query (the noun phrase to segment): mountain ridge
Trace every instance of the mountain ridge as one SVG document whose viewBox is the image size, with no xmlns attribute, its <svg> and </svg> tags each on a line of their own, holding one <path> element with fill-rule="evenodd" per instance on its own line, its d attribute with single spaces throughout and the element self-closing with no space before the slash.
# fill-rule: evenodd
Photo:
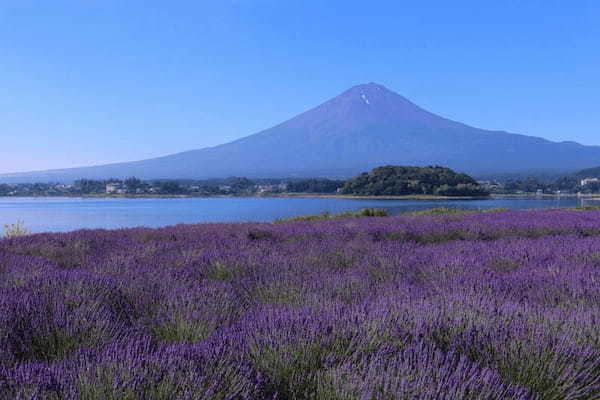
<svg viewBox="0 0 600 400">
<path fill-rule="evenodd" d="M 144 179 L 200 179 L 233 176 L 266 177 L 315 176 L 330 177 L 349 177 L 381 165 L 443 165 L 469 174 L 520 172 L 528 170 L 551 171 L 570 171 L 600 165 L 600 146 L 583 146 L 574 142 L 552 142 L 542 138 L 477 128 L 439 116 L 420 107 L 401 95 L 374 82 L 354 86 L 335 97 L 268 129 L 224 144 L 144 160 L 94 166 L 8 174 L 0 174 L 0 182 L 71 181 L 82 178 L 93 179 L 121 178 L 135 176 Z"/>
</svg>

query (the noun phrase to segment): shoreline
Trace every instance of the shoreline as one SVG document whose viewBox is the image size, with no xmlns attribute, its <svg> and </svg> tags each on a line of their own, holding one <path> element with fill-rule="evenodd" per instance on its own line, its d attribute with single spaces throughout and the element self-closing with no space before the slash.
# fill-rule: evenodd
<svg viewBox="0 0 600 400">
<path fill-rule="evenodd" d="M 355 195 L 333 194 L 309 193 L 273 193 L 271 194 L 251 194 L 229 195 L 206 195 L 184 194 L 174 195 L 160 194 L 116 194 L 111 195 L 105 194 L 66 195 L 54 196 L 0 196 L 0 199 L 21 198 L 46 198 L 50 199 L 54 198 L 58 199 L 63 198 L 98 199 L 155 199 L 212 198 L 328 198 L 366 200 L 412 200 L 433 201 L 446 200 L 450 201 L 455 200 L 483 200 L 506 199 L 529 199 L 533 200 L 538 199 L 563 198 L 578 198 L 590 200 L 600 200 L 600 194 L 590 194 L 582 195 L 567 193 L 559 195 L 551 194 L 492 194 L 489 196 L 448 196 L 426 195 L 385 195 L 381 196 L 373 195 Z"/>
<path fill-rule="evenodd" d="M 368 200 L 466 200 L 482 200 L 491 199 L 493 196 L 480 197 L 482 196 L 447 196 L 425 195 L 384 195 L 386 196 L 323 194 L 315 193 L 280 193 L 279 194 L 215 195 L 195 195 L 191 194 L 171 195 L 161 195 L 143 194 L 139 195 L 131 194 L 112 195 L 100 194 L 72 195 L 50 196 L 0 196 L 0 199 L 21 198 L 50 198 L 48 199 L 57 198 L 104 199 L 159 199 L 200 198 L 204 198 L 208 199 L 213 198 L 332 198 L 345 199 Z"/>
<path fill-rule="evenodd" d="M 267 197 L 290 198 L 332 198 L 347 199 L 370 200 L 482 200 L 492 198 L 488 196 L 484 197 L 478 196 L 448 196 L 426 195 L 385 195 L 381 196 L 371 195 L 354 195 L 332 194 L 306 193 L 283 193 L 274 195 L 252 196 L 253 197 Z"/>
</svg>

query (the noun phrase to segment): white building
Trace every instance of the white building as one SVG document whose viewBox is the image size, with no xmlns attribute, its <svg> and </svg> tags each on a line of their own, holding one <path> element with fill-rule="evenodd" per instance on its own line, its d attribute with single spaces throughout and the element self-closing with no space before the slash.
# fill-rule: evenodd
<svg viewBox="0 0 600 400">
<path fill-rule="evenodd" d="M 580 181 L 582 187 L 583 186 L 584 186 L 591 183 L 596 183 L 600 182 L 600 180 L 597 178 L 586 178 Z"/>
<path fill-rule="evenodd" d="M 124 193 L 124 190 L 122 184 L 118 183 L 109 183 L 107 184 L 106 185 L 106 193 L 109 194 L 117 194 Z"/>
</svg>

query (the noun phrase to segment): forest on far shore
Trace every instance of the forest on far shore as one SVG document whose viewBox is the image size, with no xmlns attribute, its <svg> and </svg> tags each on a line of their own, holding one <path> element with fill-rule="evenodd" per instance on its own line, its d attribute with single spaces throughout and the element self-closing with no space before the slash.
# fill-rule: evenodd
<svg viewBox="0 0 600 400">
<path fill-rule="evenodd" d="M 98 195 L 179 195 L 202 196 L 231 195 L 261 195 L 287 193 L 305 193 L 371 195 L 428 195 L 451 196 L 486 196 L 490 194 L 470 176 L 456 172 L 448 168 L 436 166 L 421 167 L 401 166 L 383 166 L 348 180 L 320 178 L 279 178 L 251 179 L 244 177 L 233 177 L 222 179 L 194 180 L 156 180 L 144 181 L 137 178 L 96 180 L 81 179 L 71 183 L 0 184 L 0 196 L 67 196 Z"/>
<path fill-rule="evenodd" d="M 427 195 L 450 196 L 471 196 L 484 197 L 490 193 L 474 179 L 468 175 L 456 172 L 448 168 L 437 166 L 418 167 L 406 166 L 384 166 L 373 169 L 370 173 L 363 173 L 345 183 L 341 190 L 342 194 L 361 195 Z"/>
</svg>

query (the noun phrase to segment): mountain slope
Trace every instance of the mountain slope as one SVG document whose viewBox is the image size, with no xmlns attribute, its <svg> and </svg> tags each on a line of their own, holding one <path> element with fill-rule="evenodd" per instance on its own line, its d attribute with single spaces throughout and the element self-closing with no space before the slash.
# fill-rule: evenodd
<svg viewBox="0 0 600 400">
<path fill-rule="evenodd" d="M 567 171 L 600 165 L 600 146 L 585 146 L 571 142 L 558 143 L 539 138 L 475 128 L 443 118 L 422 109 L 402 96 L 374 83 L 353 87 L 340 95 L 277 126 L 227 144 L 147 160 L 90 167 L 5 175 L 0 175 L 0 181 L 69 181 L 81 178 L 97 179 L 102 178 L 136 176 L 144 179 L 163 178 L 205 178 L 235 176 L 263 177 L 308 176 L 350 176 L 385 164 L 418 165 L 438 164 L 472 174 L 532 171 Z"/>
</svg>

